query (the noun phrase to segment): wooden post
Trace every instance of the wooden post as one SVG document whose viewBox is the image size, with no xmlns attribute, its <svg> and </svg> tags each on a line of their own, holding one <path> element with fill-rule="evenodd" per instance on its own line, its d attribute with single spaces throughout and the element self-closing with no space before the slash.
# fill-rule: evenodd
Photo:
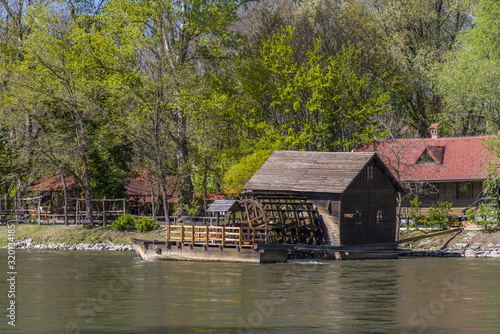
<svg viewBox="0 0 500 334">
<path fill-rule="evenodd" d="M 195 243 L 195 227 L 193 224 L 191 227 L 192 230 L 190 231 L 192 231 L 191 236 L 191 243 L 193 247 Z"/>
<path fill-rule="evenodd" d="M 185 233 L 184 229 L 184 225 L 181 225 L 181 245 L 185 244 L 184 243 L 184 231 Z"/>
<path fill-rule="evenodd" d="M 239 227 L 239 246 L 241 250 L 242 244 L 242 227 Z"/>
<path fill-rule="evenodd" d="M 41 198 L 39 198 L 38 203 L 38 211 L 37 209 L 38 213 L 37 215 L 38 221 L 38 226 L 40 226 L 41 214 Z"/>
<path fill-rule="evenodd" d="M 252 228 L 252 246 L 255 245 L 255 228 Z"/>
<path fill-rule="evenodd" d="M 79 205 L 79 200 L 77 197 L 77 200 L 75 212 L 75 225 L 78 226 L 78 221 Z"/>
<path fill-rule="evenodd" d="M 170 241 L 170 225 L 167 225 L 166 227 L 167 237 L 167 241 Z"/>
<path fill-rule="evenodd" d="M 103 198 L 103 226 L 106 227 L 107 223 L 106 212 L 105 201 L 106 203 L 106 198 Z"/>
<path fill-rule="evenodd" d="M 209 239 L 209 226 L 207 226 L 205 227 L 206 231 L 206 237 L 205 235 L 206 241 L 206 246 L 208 249 Z"/>
<path fill-rule="evenodd" d="M 225 242 L 225 228 L 226 227 L 222 226 L 222 248 L 224 248 Z"/>
</svg>

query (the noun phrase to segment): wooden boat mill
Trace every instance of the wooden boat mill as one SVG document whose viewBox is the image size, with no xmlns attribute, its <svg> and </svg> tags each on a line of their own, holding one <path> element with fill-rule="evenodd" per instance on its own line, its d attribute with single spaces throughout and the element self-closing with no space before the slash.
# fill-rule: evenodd
<svg viewBox="0 0 500 334">
<path fill-rule="evenodd" d="M 215 223 L 211 226 L 188 223 L 176 225 L 166 225 L 166 241 L 152 241 L 133 239 L 134 246 L 143 259 L 150 260 L 164 259 L 255 262 L 282 262 L 288 259 L 310 257 L 330 259 L 397 257 L 396 232 L 396 195 L 403 189 L 378 156 L 374 153 L 340 152 L 310 152 L 276 151 L 246 184 L 240 200 L 219 200 L 212 203 L 208 211 L 216 216 Z"/>
</svg>

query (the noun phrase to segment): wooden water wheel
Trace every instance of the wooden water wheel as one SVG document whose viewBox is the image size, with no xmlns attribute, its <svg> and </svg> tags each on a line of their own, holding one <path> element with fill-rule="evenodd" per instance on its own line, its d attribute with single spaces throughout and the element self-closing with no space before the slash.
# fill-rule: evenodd
<svg viewBox="0 0 500 334">
<path fill-rule="evenodd" d="M 313 204 L 304 197 L 298 196 L 274 195 L 261 195 L 256 198 L 266 214 L 268 220 L 269 238 L 270 242 L 281 243 L 314 244 L 322 244 L 324 241 L 321 225 L 321 218 Z"/>
<path fill-rule="evenodd" d="M 265 210 L 259 202 L 255 200 L 251 199 L 243 199 L 238 201 L 240 205 L 243 210 L 241 214 L 242 216 L 241 221 L 242 225 L 247 225 L 251 227 L 268 227 L 268 221 Z"/>
</svg>

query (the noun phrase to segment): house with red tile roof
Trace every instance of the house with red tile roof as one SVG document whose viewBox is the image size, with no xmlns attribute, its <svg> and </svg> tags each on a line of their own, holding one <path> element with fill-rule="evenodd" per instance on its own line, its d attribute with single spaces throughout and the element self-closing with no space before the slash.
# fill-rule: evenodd
<svg viewBox="0 0 500 334">
<path fill-rule="evenodd" d="M 369 143 L 355 150 L 361 152 L 376 152 L 399 181 L 411 185 L 419 185 L 422 193 L 419 199 L 422 203 L 422 207 L 427 207 L 440 201 L 447 201 L 453 203 L 452 213 L 458 215 L 465 208 L 483 196 L 483 183 L 488 175 L 486 171 L 489 161 L 489 155 L 485 144 L 490 140 L 497 137 L 486 136 L 480 137 L 469 137 L 439 138 L 437 134 L 438 124 L 431 124 L 431 138 L 386 140 Z M 403 206 L 408 206 L 408 200 Z"/>
</svg>

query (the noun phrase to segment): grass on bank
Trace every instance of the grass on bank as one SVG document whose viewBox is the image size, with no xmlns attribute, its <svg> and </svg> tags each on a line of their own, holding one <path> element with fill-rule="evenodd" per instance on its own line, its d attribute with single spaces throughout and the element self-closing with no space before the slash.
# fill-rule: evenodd
<svg viewBox="0 0 500 334">
<path fill-rule="evenodd" d="M 166 240 L 165 232 L 161 229 L 142 233 L 134 230 L 130 231 L 118 231 L 110 226 L 104 227 L 95 227 L 91 229 L 87 229 L 80 226 L 66 226 L 42 225 L 20 224 L 16 225 L 15 234 L 16 241 L 25 240 L 31 238 L 35 244 L 62 243 L 70 244 L 87 243 L 100 243 L 131 244 L 130 238 L 134 238 L 150 240 Z M 4 247 L 8 245 L 8 230 L 5 224 L 0 227 L 0 246 Z"/>
</svg>

